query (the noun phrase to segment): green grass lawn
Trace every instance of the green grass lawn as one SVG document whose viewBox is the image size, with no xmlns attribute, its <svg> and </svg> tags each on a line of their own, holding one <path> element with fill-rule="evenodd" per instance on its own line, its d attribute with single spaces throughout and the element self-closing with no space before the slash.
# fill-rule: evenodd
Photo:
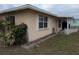
<svg viewBox="0 0 79 59">
<path fill-rule="evenodd" d="M 40 43 L 40 47 L 35 47 L 31 50 L 37 53 L 38 55 L 38 53 L 41 54 L 79 54 L 79 33 L 77 32 L 78 33 L 74 33 L 70 35 L 65 35 L 61 33 L 52 38 L 49 39 L 41 44 Z"/>
<path fill-rule="evenodd" d="M 45 41 L 38 46 L 40 47 L 36 47 L 36 46 L 33 48 L 27 50 L 21 47 L 5 48 L 0 48 L 0 54 L 48 54 L 59 55 L 68 54 L 66 55 L 73 54 L 79 54 L 79 32 L 75 33 L 74 33 L 70 35 L 66 35 L 62 33 L 57 34 L 56 36 Z"/>
</svg>

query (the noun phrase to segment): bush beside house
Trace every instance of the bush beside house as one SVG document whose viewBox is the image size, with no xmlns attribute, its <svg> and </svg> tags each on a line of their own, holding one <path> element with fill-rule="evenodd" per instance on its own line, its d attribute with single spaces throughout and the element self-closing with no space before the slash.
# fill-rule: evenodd
<svg viewBox="0 0 79 59">
<path fill-rule="evenodd" d="M 13 45 L 20 45 L 26 43 L 27 41 L 26 41 L 26 30 L 27 30 L 27 28 L 26 25 L 22 23 L 23 24 L 17 25 L 17 26 L 11 25 L 10 22 L 7 21 L 5 20 L 0 20 L 0 38 L 1 40 L 0 41 L 2 41 L 5 44 L 5 46 L 13 46 Z M 7 29 L 7 28 L 10 28 L 10 29 Z M 10 27 L 11 27 L 11 28 Z"/>
</svg>

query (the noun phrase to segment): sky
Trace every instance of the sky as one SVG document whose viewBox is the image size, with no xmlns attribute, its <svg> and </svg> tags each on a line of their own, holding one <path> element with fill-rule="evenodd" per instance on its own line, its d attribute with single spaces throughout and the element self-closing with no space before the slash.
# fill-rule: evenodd
<svg viewBox="0 0 79 59">
<path fill-rule="evenodd" d="M 32 4 L 38 7 L 46 10 L 53 13 L 58 15 L 59 16 L 71 16 L 75 18 L 79 19 L 79 4 Z M 0 10 L 8 9 L 11 8 L 23 5 L 21 4 L 0 4 Z"/>
</svg>

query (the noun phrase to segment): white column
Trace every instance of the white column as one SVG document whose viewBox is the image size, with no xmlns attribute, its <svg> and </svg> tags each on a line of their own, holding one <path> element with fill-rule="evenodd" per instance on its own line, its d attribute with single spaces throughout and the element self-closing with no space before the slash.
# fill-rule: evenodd
<svg viewBox="0 0 79 59">
<path fill-rule="evenodd" d="M 69 34 L 69 19 L 67 17 L 67 34 Z"/>
</svg>

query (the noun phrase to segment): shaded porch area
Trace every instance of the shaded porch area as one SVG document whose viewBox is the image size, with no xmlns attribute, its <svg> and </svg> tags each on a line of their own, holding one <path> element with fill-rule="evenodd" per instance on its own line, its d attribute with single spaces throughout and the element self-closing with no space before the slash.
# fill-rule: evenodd
<svg viewBox="0 0 79 59">
<path fill-rule="evenodd" d="M 69 33 L 75 32 L 78 30 L 76 29 L 72 29 L 72 25 L 71 27 L 73 21 L 73 17 L 59 17 L 59 23 L 58 24 L 61 31 L 64 31 L 65 34 L 71 34 Z"/>
</svg>

